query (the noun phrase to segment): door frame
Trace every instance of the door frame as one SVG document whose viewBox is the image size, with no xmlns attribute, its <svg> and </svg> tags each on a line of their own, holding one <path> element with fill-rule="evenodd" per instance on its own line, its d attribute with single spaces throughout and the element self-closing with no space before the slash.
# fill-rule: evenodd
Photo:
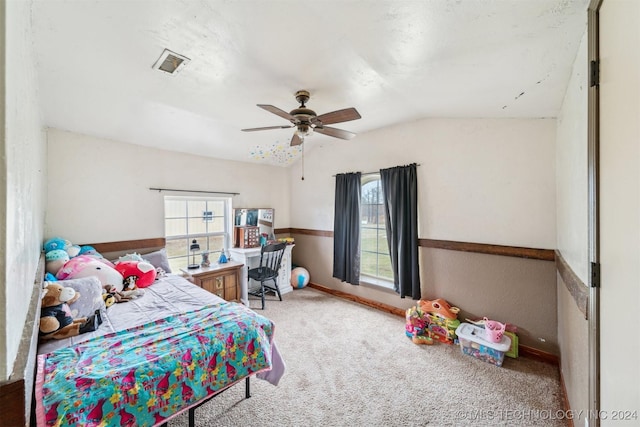
<svg viewBox="0 0 640 427">
<path fill-rule="evenodd" d="M 598 415 L 600 408 L 600 272 L 599 199 L 599 83 L 599 11 L 603 0 L 591 0 L 587 12 L 588 62 L 589 78 L 588 101 L 588 217 L 589 273 L 588 333 L 589 339 L 588 347 L 589 357 L 589 384 L 588 426 L 600 426 L 600 420 Z"/>
</svg>

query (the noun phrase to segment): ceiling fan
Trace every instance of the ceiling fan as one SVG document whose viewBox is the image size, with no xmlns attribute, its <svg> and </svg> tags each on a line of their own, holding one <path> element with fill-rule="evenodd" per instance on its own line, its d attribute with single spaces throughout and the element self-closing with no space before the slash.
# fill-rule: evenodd
<svg viewBox="0 0 640 427">
<path fill-rule="evenodd" d="M 290 121 L 292 125 L 273 126 L 243 129 L 241 130 L 247 132 L 265 130 L 291 128 L 296 127 L 296 131 L 292 137 L 290 145 L 294 146 L 302 144 L 304 137 L 311 135 L 314 131 L 329 136 L 348 140 L 353 138 L 357 134 L 347 131 L 327 126 L 325 125 L 360 119 L 361 117 L 356 108 L 348 108 L 318 115 L 313 110 L 306 108 L 306 103 L 310 97 L 310 93 L 305 90 L 298 90 L 295 95 L 296 100 L 301 104 L 300 107 L 295 109 L 288 113 L 272 105 L 257 104 L 257 106 Z"/>
</svg>

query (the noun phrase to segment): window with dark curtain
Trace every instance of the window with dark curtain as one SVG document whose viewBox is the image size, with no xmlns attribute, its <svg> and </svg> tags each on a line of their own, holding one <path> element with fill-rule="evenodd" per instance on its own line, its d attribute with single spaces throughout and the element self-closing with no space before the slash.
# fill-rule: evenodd
<svg viewBox="0 0 640 427">
<path fill-rule="evenodd" d="M 333 277 L 355 285 L 359 285 L 360 269 L 360 223 L 361 173 L 336 174 L 334 222 L 334 244 Z"/>
<path fill-rule="evenodd" d="M 421 299 L 418 252 L 417 205 L 417 164 L 413 164 L 406 166 L 401 166 L 380 170 L 385 206 L 387 236 L 394 278 L 394 290 L 403 298 L 408 295 L 414 299 Z"/>
</svg>

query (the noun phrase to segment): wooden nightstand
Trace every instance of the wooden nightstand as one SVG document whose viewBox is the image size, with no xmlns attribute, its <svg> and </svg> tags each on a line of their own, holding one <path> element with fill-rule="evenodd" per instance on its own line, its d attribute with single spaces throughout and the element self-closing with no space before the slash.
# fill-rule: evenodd
<svg viewBox="0 0 640 427">
<path fill-rule="evenodd" d="M 240 301 L 240 296 L 241 271 L 243 264 L 238 262 L 230 261 L 228 263 L 222 264 L 213 264 L 209 267 L 205 268 L 191 269 L 181 269 L 181 271 L 187 275 L 194 284 L 228 301 Z"/>
</svg>

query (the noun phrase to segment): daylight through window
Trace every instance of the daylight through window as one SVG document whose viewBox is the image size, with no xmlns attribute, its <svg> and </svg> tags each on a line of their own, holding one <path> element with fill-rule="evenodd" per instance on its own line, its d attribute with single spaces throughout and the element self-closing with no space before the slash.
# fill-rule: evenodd
<svg viewBox="0 0 640 427">
<path fill-rule="evenodd" d="M 382 188 L 379 174 L 370 174 L 362 177 L 361 208 L 361 281 L 391 288 L 393 284 L 393 277 L 386 233 Z"/>
<path fill-rule="evenodd" d="M 195 262 L 200 264 L 203 252 L 208 252 L 210 261 L 216 262 L 222 249 L 228 248 L 230 243 L 231 217 L 231 199 L 222 197 L 212 198 L 182 197 L 166 196 L 164 201 L 165 209 L 165 232 L 167 253 L 172 271 L 177 271 L 181 268 L 185 268 L 193 262 L 193 254 L 189 249 L 192 240 L 196 239 L 201 249 L 195 253 Z"/>
</svg>

